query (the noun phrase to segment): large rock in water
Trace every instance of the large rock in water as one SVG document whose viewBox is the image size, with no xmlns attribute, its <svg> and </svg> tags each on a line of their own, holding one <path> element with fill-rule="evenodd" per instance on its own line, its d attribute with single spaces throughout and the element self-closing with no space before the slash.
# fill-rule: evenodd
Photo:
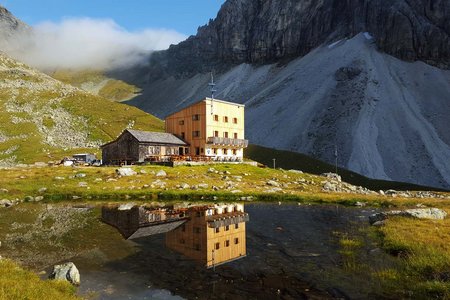
<svg viewBox="0 0 450 300">
<path fill-rule="evenodd" d="M 60 265 L 55 265 L 51 274 L 49 278 L 51 279 L 60 280 L 65 280 L 69 282 L 74 285 L 79 285 L 80 283 L 80 274 L 77 268 L 74 263 L 70 262 Z"/>
<path fill-rule="evenodd" d="M 402 211 L 399 210 L 395 211 L 383 212 L 374 214 L 369 217 L 369 221 L 372 225 L 378 222 L 382 222 L 391 216 L 400 216 L 416 218 L 420 219 L 443 220 L 447 215 L 446 211 L 436 208 L 420 208 L 416 209 L 409 209 Z"/>
</svg>

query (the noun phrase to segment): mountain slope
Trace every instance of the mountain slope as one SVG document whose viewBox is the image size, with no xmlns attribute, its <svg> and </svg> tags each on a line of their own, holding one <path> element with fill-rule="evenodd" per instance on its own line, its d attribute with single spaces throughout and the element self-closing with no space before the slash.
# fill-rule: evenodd
<svg viewBox="0 0 450 300">
<path fill-rule="evenodd" d="M 19 163 L 31 163 L 36 161 L 59 160 L 63 155 L 88 148 L 89 151 L 96 151 L 99 145 L 114 138 L 125 128 L 132 128 L 146 130 L 163 130 L 163 123 L 158 119 L 138 109 L 117 103 L 113 103 L 103 98 L 95 96 L 79 89 L 60 82 L 42 73 L 12 59 L 0 52 L 0 166 L 7 166 Z"/>
<path fill-rule="evenodd" d="M 388 0 L 362 1 L 323 1 L 275 0 L 265 1 L 229 0 L 223 6 L 217 17 L 188 40 L 152 56 L 150 67 L 134 70 L 134 77 L 128 72 L 124 77 L 143 89 L 143 94 L 129 103 L 162 117 L 208 95 L 207 84 L 211 67 L 216 71 L 218 98 L 247 104 L 246 134 L 252 143 L 274 148 L 300 152 L 333 163 L 336 145 L 341 166 L 373 178 L 385 179 L 446 188 L 450 188 L 450 138 L 448 113 L 450 109 L 450 72 L 436 66 L 447 68 L 450 60 L 449 19 L 450 5 L 448 1 Z"/>
</svg>

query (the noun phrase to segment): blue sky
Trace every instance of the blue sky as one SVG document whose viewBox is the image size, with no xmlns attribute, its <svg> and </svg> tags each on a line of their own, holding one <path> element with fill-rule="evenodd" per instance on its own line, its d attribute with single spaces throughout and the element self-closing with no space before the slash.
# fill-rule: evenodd
<svg viewBox="0 0 450 300">
<path fill-rule="evenodd" d="M 4 6 L 9 10 L 17 17 L 30 25 L 35 25 L 47 21 L 58 23 L 65 18 L 76 18 L 85 17 L 97 19 L 112 19 L 119 25 L 129 31 L 136 31 L 148 28 L 159 28 L 172 29 L 186 35 L 190 35 L 195 34 L 198 27 L 207 23 L 210 18 L 214 18 L 225 0 L 131 0 L 127 1 L 119 0 L 0 0 L 0 4 Z"/>
</svg>

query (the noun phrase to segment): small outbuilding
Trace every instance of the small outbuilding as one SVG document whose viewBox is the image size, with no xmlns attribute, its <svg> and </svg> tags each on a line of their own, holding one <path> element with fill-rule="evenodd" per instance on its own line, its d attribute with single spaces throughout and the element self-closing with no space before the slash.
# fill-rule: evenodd
<svg viewBox="0 0 450 300">
<path fill-rule="evenodd" d="M 186 142 L 173 134 L 160 132 L 150 132 L 126 129 L 116 140 L 101 146 L 103 164 L 110 165 L 141 163 L 153 161 L 169 161 L 171 157 L 175 156 L 184 155 L 189 146 Z"/>
</svg>

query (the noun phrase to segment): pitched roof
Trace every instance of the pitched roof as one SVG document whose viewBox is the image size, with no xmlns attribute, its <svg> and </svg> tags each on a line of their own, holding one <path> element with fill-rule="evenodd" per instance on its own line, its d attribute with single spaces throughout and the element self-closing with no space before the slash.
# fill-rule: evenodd
<svg viewBox="0 0 450 300">
<path fill-rule="evenodd" d="M 140 142 L 146 143 L 167 144 L 181 145 L 185 146 L 188 144 L 173 134 L 160 132 L 150 132 L 146 131 L 132 130 L 128 129 L 127 131 L 132 135 Z"/>
</svg>

